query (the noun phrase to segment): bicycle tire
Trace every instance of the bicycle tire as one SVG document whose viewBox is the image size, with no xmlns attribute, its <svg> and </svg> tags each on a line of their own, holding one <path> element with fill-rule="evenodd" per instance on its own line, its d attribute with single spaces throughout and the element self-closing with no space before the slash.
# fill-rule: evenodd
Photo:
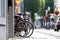
<svg viewBox="0 0 60 40">
<path fill-rule="evenodd" d="M 16 25 L 18 25 L 17 31 L 19 35 L 19 36 L 23 37 L 25 37 L 20 34 L 21 31 L 26 31 L 24 30 L 25 28 L 23 27 L 26 27 L 24 23 L 25 22 L 20 22 Z M 25 35 L 25 34 L 24 33 L 24 35 Z"/>
<path fill-rule="evenodd" d="M 34 27 L 33 24 L 29 22 L 20 22 L 18 23 L 18 26 L 22 24 L 25 26 L 25 28 L 28 28 L 29 27 L 29 32 L 27 32 L 25 31 L 25 34 L 23 36 L 21 34 L 19 34 L 20 37 L 30 37 L 33 33 L 34 32 Z M 32 32 L 30 33 L 30 31 L 31 31 L 30 28 L 32 28 Z M 24 31 L 23 29 L 22 31 Z M 26 24 L 28 24 L 26 25 Z M 19 31 L 18 31 L 19 32 Z M 29 34 L 30 33 L 30 34 Z"/>
<path fill-rule="evenodd" d="M 29 27 L 29 32 L 26 34 L 26 37 L 30 37 L 33 34 L 34 31 L 34 27 L 33 24 L 29 22 L 25 22 L 27 24 L 26 26 Z M 32 29 L 32 32 L 30 33 L 31 30 L 30 29 Z M 30 34 L 29 33 L 30 33 Z"/>
</svg>

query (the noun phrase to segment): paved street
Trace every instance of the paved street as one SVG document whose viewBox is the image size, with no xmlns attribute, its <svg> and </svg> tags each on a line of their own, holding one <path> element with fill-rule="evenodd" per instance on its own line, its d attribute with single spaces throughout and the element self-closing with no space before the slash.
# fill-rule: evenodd
<svg viewBox="0 0 60 40">
<path fill-rule="evenodd" d="M 35 29 L 35 30 L 32 36 L 28 38 L 15 37 L 14 40 L 49 40 L 47 39 L 54 40 L 60 40 L 60 30 L 59 32 L 55 32 L 55 31 L 51 29 L 52 30 L 40 29 Z"/>
</svg>

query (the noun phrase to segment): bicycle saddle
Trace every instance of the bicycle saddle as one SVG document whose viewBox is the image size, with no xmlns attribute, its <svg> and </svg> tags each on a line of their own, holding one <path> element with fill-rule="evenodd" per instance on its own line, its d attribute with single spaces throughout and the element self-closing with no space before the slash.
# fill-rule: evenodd
<svg viewBox="0 0 60 40">
<path fill-rule="evenodd" d="M 14 16 L 14 18 L 18 18 L 18 16 Z"/>
</svg>

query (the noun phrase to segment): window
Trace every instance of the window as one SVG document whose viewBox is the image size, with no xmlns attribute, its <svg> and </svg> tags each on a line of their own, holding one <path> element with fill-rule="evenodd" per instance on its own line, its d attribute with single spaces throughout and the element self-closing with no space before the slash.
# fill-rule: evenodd
<svg viewBox="0 0 60 40">
<path fill-rule="evenodd" d="M 0 1 L 0 17 L 1 15 L 1 0 Z"/>
<path fill-rule="evenodd" d="M 1 17 L 5 17 L 5 0 L 0 0 L 0 15 Z"/>
<path fill-rule="evenodd" d="M 1 16 L 4 17 L 5 17 L 5 0 L 1 0 Z"/>
</svg>

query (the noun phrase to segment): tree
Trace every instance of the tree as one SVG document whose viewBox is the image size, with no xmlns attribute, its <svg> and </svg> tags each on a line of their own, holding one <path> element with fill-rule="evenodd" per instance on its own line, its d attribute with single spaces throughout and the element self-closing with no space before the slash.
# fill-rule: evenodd
<svg viewBox="0 0 60 40">
<path fill-rule="evenodd" d="M 50 8 L 50 12 L 53 12 L 54 8 L 54 0 L 45 0 L 46 4 L 45 5 L 45 11 L 49 5 L 51 9 Z"/>
<path fill-rule="evenodd" d="M 39 0 L 24 0 L 24 9 L 27 11 L 32 11 L 34 13 L 38 11 L 40 6 L 39 5 Z"/>
<path fill-rule="evenodd" d="M 37 12 L 38 12 L 40 6 L 39 5 L 39 0 L 24 0 L 24 10 L 27 11 L 31 12 L 31 16 L 34 22 L 34 13 Z"/>
<path fill-rule="evenodd" d="M 45 0 L 39 0 L 39 7 L 40 5 L 38 13 L 40 15 L 44 15 L 44 13 L 45 9 L 44 11 L 45 5 Z"/>
<path fill-rule="evenodd" d="M 51 7 L 50 12 L 53 12 L 54 8 L 54 0 L 40 0 L 40 8 L 38 12 L 39 15 L 45 15 L 46 10 L 48 7 L 49 5 L 50 9 Z"/>
<path fill-rule="evenodd" d="M 51 7 L 51 11 L 50 12 L 54 11 L 53 10 L 54 1 L 52 0 L 24 0 L 24 10 L 27 11 L 31 12 L 31 16 L 34 22 L 34 14 L 35 12 L 39 14 L 40 15 L 45 15 L 45 11 L 49 5 Z"/>
<path fill-rule="evenodd" d="M 44 9 L 45 5 L 45 0 L 28 0 L 24 1 L 24 6 L 26 11 L 31 11 L 31 16 L 34 22 L 34 14 L 36 11 L 39 15 L 43 15 L 43 13 L 42 13 Z"/>
</svg>

